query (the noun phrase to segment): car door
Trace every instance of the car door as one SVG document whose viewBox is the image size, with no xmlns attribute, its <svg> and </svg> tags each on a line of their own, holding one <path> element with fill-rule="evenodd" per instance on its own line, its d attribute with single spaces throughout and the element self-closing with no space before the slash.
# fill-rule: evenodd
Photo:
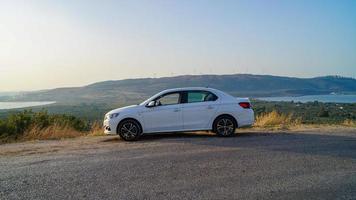
<svg viewBox="0 0 356 200">
<path fill-rule="evenodd" d="M 200 130 L 209 129 L 209 123 L 216 112 L 218 108 L 217 96 L 209 91 L 186 91 L 184 94 L 184 103 L 182 104 L 183 118 L 183 128 L 186 130 Z"/>
<path fill-rule="evenodd" d="M 156 102 L 156 106 L 152 107 L 146 107 L 145 111 L 142 114 L 144 120 L 145 126 L 145 132 L 156 132 L 173 131 L 177 131 L 183 129 L 183 119 L 181 107 L 181 92 L 169 92 L 171 93 L 164 94 L 154 100 Z"/>
</svg>

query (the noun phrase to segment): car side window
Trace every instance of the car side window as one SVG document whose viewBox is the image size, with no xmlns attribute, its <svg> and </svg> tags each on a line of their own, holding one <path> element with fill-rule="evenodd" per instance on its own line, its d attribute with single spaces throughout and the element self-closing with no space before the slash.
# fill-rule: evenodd
<svg viewBox="0 0 356 200">
<path fill-rule="evenodd" d="M 158 106 L 165 105 L 171 105 L 178 104 L 179 102 L 180 97 L 180 93 L 171 93 L 164 95 L 156 100 L 157 103 L 158 101 Z"/>
<path fill-rule="evenodd" d="M 208 101 L 215 101 L 217 98 L 218 97 L 210 92 L 204 91 L 188 91 L 187 94 L 187 103 L 203 102 Z"/>
</svg>

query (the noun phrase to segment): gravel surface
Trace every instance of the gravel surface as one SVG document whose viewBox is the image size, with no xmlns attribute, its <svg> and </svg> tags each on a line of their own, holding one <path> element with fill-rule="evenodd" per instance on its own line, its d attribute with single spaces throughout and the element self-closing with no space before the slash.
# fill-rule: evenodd
<svg viewBox="0 0 356 200">
<path fill-rule="evenodd" d="M 41 141 L 0 145 L 0 199 L 188 199 L 356 199 L 356 132 L 329 132 L 325 133 L 317 132 L 289 133 L 243 133 L 231 138 L 221 138 L 208 134 L 164 134 L 143 137 L 139 142 L 124 142 L 114 136 L 84 138 L 56 141 Z"/>
</svg>

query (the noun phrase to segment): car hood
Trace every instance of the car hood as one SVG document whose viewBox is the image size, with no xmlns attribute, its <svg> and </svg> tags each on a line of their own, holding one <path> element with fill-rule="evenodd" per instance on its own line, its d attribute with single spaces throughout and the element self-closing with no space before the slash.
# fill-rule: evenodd
<svg viewBox="0 0 356 200">
<path fill-rule="evenodd" d="M 108 112 L 107 114 L 117 113 L 126 111 L 130 110 L 130 111 L 138 108 L 139 107 L 141 106 L 137 105 L 129 105 L 131 106 L 127 106 L 115 109 Z"/>
</svg>

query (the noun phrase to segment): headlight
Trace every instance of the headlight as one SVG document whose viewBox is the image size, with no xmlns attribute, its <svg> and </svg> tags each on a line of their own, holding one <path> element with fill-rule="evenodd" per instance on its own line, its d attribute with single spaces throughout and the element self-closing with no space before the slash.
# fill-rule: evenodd
<svg viewBox="0 0 356 200">
<path fill-rule="evenodd" d="M 115 118 L 119 116 L 119 113 L 111 113 L 113 114 L 109 114 L 108 117 L 110 119 Z"/>
</svg>

